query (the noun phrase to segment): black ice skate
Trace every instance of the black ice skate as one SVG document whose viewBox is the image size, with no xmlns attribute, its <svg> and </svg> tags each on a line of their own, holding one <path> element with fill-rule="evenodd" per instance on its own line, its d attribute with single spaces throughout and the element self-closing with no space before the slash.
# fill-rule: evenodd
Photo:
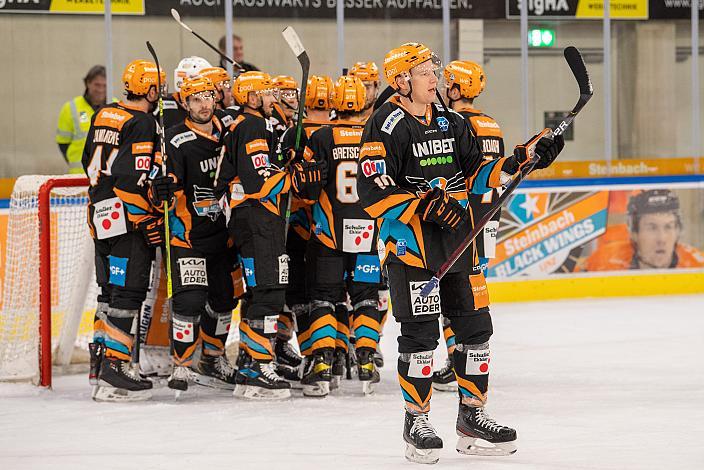
<svg viewBox="0 0 704 470">
<path fill-rule="evenodd" d="M 375 352 L 365 349 L 357 351 L 358 378 L 362 383 L 363 393 L 366 395 L 374 393 L 374 384 L 380 383 L 380 375 L 376 367 L 374 360 L 374 356 Z"/>
<path fill-rule="evenodd" d="M 101 361 L 98 384 L 93 393 L 93 399 L 97 401 L 141 401 L 151 398 L 151 394 L 150 390 L 153 386 L 152 382 L 141 378 L 138 373 L 132 366 L 129 361 L 122 360 L 110 357 L 104 357 Z"/>
<path fill-rule="evenodd" d="M 345 374 L 347 358 L 347 353 L 343 349 L 339 348 L 335 350 L 331 371 L 331 376 L 330 389 L 333 390 L 339 388 L 342 378 Z"/>
<path fill-rule="evenodd" d="M 236 377 L 236 386 L 233 394 L 235 397 L 256 400 L 273 400 L 289 398 L 291 385 L 276 374 L 274 362 L 261 362 L 253 359 L 248 355 L 249 359 L 244 366 L 238 369 Z"/>
<path fill-rule="evenodd" d="M 189 384 L 195 381 L 195 372 L 190 367 L 182 366 L 174 366 L 171 375 L 169 376 L 167 384 L 169 388 L 175 391 L 175 395 L 178 400 L 180 394 L 188 389 Z"/>
<path fill-rule="evenodd" d="M 301 383 L 303 387 L 303 395 L 310 397 L 324 397 L 328 395 L 330 391 L 330 384 L 332 376 L 332 371 L 333 355 L 332 351 L 327 350 L 317 352 L 311 356 L 306 357 L 303 376 Z"/>
<path fill-rule="evenodd" d="M 101 361 L 102 361 L 104 354 L 104 345 L 100 343 L 93 342 L 89 344 L 90 363 L 89 370 L 89 383 L 94 386 L 98 385 Z"/>
<path fill-rule="evenodd" d="M 517 435 L 514 429 L 497 424 L 485 411 L 483 407 L 473 407 L 460 403 L 456 427 L 456 432 L 459 437 L 456 448 L 459 453 L 472 455 L 495 456 L 511 455 L 517 451 L 516 443 Z"/>
<path fill-rule="evenodd" d="M 416 414 L 412 414 L 406 411 L 405 415 L 404 430 L 403 435 L 406 446 L 405 456 L 407 460 L 418 463 L 427 464 L 434 464 L 438 462 L 439 458 L 439 450 L 443 448 L 443 442 L 429 421 L 427 413 Z"/>
<path fill-rule="evenodd" d="M 293 369 L 297 369 L 301 365 L 302 359 L 287 340 L 276 338 L 274 342 L 274 349 L 275 361 L 280 365 L 289 367 Z"/>
<path fill-rule="evenodd" d="M 197 366 L 193 369 L 194 373 L 193 379 L 195 383 L 212 388 L 228 390 L 234 390 L 235 386 L 235 379 L 236 371 L 225 355 L 215 356 L 211 356 L 203 354 Z"/>
<path fill-rule="evenodd" d="M 377 344 L 376 351 L 374 355 L 374 362 L 378 369 L 379 368 L 383 368 L 384 366 L 384 356 L 381 350 L 380 345 L 381 344 Z"/>
<path fill-rule="evenodd" d="M 457 391 L 457 382 L 454 370 L 454 362 L 450 354 L 443 368 L 433 373 L 432 386 L 435 390 L 442 391 Z"/>
</svg>

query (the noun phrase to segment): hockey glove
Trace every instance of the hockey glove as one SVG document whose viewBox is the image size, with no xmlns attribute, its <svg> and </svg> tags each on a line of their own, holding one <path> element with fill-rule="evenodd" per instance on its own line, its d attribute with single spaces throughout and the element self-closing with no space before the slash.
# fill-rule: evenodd
<svg viewBox="0 0 704 470">
<path fill-rule="evenodd" d="M 164 219 L 161 217 L 152 217 L 138 224 L 138 227 L 144 236 L 146 241 L 149 246 L 154 247 L 161 246 L 164 242 L 165 238 L 164 233 Z"/>
<path fill-rule="evenodd" d="M 295 191 L 305 199 L 315 198 L 326 182 L 327 166 L 327 161 L 316 162 L 318 161 L 302 161 L 293 164 L 291 168 L 292 184 Z"/>
<path fill-rule="evenodd" d="M 468 215 L 466 211 L 458 201 L 449 195 L 441 188 L 435 187 L 424 196 L 418 206 L 417 212 L 421 214 L 421 218 L 426 221 L 435 223 L 445 230 L 452 232 L 456 231 L 461 224 L 465 223 L 468 219 Z"/>
<path fill-rule="evenodd" d="M 545 137 L 540 139 L 536 146 L 535 152 L 539 159 L 534 168 L 537 169 L 543 169 L 548 167 L 557 157 L 564 147 L 565 144 L 563 135 L 557 135 L 552 139 Z"/>
<path fill-rule="evenodd" d="M 152 180 L 149 192 L 149 196 L 151 203 L 156 207 L 160 209 L 163 205 L 166 200 L 171 208 L 175 203 L 175 193 L 182 188 L 175 180 L 174 176 L 161 176 Z"/>
</svg>

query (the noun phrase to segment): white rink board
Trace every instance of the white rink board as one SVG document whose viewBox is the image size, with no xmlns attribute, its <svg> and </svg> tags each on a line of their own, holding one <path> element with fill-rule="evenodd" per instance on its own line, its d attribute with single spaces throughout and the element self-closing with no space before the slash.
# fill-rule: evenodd
<svg viewBox="0 0 704 470">
<path fill-rule="evenodd" d="M 461 456 L 454 451 L 455 394 L 435 392 L 432 403 L 431 420 L 446 443 L 437 468 L 458 468 L 482 470 L 573 469 L 704 469 L 704 295 L 495 305 L 491 389 L 488 411 L 500 422 L 518 428 L 518 454 L 498 458 Z M 321 400 L 297 398 L 283 403 L 256 403 L 236 401 L 231 396 L 203 390 L 174 404 L 170 391 L 159 390 L 153 402 L 121 405 L 91 402 L 86 376 L 58 377 L 53 392 L 22 384 L 0 383 L 0 469 L 104 469 L 114 468 L 165 469 L 198 468 L 267 469 L 407 469 L 422 468 L 403 459 L 402 402 L 395 375 L 395 323 L 390 318 L 383 341 L 387 364 L 383 370 L 380 391 L 373 397 L 352 396 L 350 381 L 344 384 L 346 395 Z M 443 365 L 438 353 L 436 368 Z"/>
</svg>

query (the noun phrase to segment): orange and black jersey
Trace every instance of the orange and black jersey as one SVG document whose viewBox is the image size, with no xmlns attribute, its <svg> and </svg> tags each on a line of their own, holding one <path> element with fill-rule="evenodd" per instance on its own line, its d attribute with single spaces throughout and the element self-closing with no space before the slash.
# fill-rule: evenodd
<svg viewBox="0 0 704 470">
<path fill-rule="evenodd" d="M 233 106 L 224 109 L 216 108 L 215 112 L 215 116 L 221 121 L 225 129 L 227 129 L 233 124 L 235 119 L 243 112 L 241 107 L 237 106 Z"/>
<path fill-rule="evenodd" d="M 501 173 L 505 158 L 490 161 L 484 159 L 477 142 L 464 118 L 456 112 L 440 112 L 437 106 L 428 106 L 424 116 L 415 116 L 402 106 L 397 96 L 378 109 L 366 123 L 362 140 L 357 177 L 357 188 L 362 206 L 370 216 L 379 219 L 380 257 L 386 262 L 401 262 L 409 265 L 432 270 L 438 269 L 460 243 L 470 230 L 469 226 L 462 227 L 454 233 L 443 231 L 438 225 L 423 221 L 416 212 L 421 197 L 433 187 L 438 186 L 444 189 L 466 207 L 468 193 L 481 194 L 501 185 Z M 461 270 L 474 261 L 466 251 L 464 259 L 455 264 L 457 270 Z"/>
<path fill-rule="evenodd" d="M 465 108 L 456 110 L 468 121 L 485 159 L 492 160 L 503 157 L 505 150 L 503 136 L 501 129 L 497 122 L 491 117 L 478 110 L 471 108 Z M 494 189 L 489 192 L 482 194 L 469 194 L 469 201 L 474 219 L 476 222 L 487 213 L 491 207 L 491 205 L 500 195 L 500 189 Z M 483 234 L 481 234 L 475 239 L 479 257 L 493 257 L 493 250 L 485 250 Z M 500 217 L 500 211 L 497 211 L 491 220 L 499 222 Z M 496 226 L 492 228 L 496 231 Z"/>
<path fill-rule="evenodd" d="M 152 165 L 156 143 L 156 123 L 151 115 L 122 102 L 105 105 L 93 115 L 82 158 L 82 165 L 90 180 L 89 197 L 89 224 L 94 238 L 103 239 L 118 235 L 135 229 L 135 225 L 156 215 L 149 202 L 146 181 Z"/>
<path fill-rule="evenodd" d="M 333 127 L 324 127 L 314 133 L 309 141 L 303 156 L 308 160 L 327 161 L 327 181 L 318 198 L 312 206 L 313 232 L 318 239 L 329 248 L 346 252 L 369 252 L 376 249 L 375 242 L 377 233 L 375 220 L 370 217 L 359 202 L 357 187 L 357 178 L 359 147 L 363 130 L 363 122 L 338 121 Z"/>
<path fill-rule="evenodd" d="M 284 215 L 286 205 L 284 196 L 290 188 L 290 177 L 277 163 L 279 159 L 276 150 L 278 144 L 276 135 L 270 122 L 258 113 L 246 111 L 236 118 L 225 137 L 226 151 L 218 166 L 215 195 L 218 200 L 223 194 L 228 193 L 231 208 L 260 205 L 276 215 Z"/>
<path fill-rule="evenodd" d="M 283 109 L 281 104 L 275 103 L 273 107 L 272 115 L 269 119 L 272 125 L 278 139 L 281 139 L 285 131 L 290 128 L 294 125 L 293 121 L 288 119 L 284 113 Z"/>
<path fill-rule="evenodd" d="M 178 92 L 176 92 L 163 99 L 164 129 L 168 129 L 176 125 L 183 123 L 188 114 L 185 108 L 182 106 Z M 159 111 L 158 106 L 153 113 L 158 123 L 159 115 Z"/>
<path fill-rule="evenodd" d="M 198 249 L 205 252 L 226 245 L 228 236 L 225 220 L 214 194 L 215 175 L 218 161 L 224 141 L 224 128 L 218 118 L 212 118 L 213 130 L 211 134 L 206 134 L 194 126 L 190 119 L 186 118 L 185 122 L 167 129 L 166 134 L 167 173 L 173 176 L 183 188 L 177 192 L 175 206 L 171 209 L 169 217 L 172 245 Z"/>
</svg>

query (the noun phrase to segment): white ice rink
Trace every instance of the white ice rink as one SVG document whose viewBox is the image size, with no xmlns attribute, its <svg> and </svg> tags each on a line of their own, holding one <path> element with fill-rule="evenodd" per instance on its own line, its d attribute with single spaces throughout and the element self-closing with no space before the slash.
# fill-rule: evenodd
<svg viewBox="0 0 704 470">
<path fill-rule="evenodd" d="M 492 458 L 463 456 L 456 453 L 454 427 L 457 406 L 455 394 L 434 392 L 431 419 L 446 444 L 437 468 L 498 469 L 659 469 L 704 469 L 704 296 L 684 296 L 494 305 L 489 413 L 500 422 L 518 429 L 518 451 L 514 456 Z M 365 398 L 356 394 L 358 383 L 345 381 L 343 393 L 320 400 L 297 397 L 282 403 L 251 403 L 202 389 L 175 403 L 169 390 L 158 390 L 152 402 L 132 404 L 93 403 L 85 375 L 58 377 L 53 391 L 40 390 L 25 384 L 0 384 L 0 469 L 231 469 L 410 469 L 417 465 L 404 461 L 402 438 L 402 401 L 395 375 L 396 324 L 389 320 L 383 341 L 387 361 L 377 395 Z M 441 345 L 436 356 L 436 367 L 441 365 L 445 350 Z"/>
</svg>

